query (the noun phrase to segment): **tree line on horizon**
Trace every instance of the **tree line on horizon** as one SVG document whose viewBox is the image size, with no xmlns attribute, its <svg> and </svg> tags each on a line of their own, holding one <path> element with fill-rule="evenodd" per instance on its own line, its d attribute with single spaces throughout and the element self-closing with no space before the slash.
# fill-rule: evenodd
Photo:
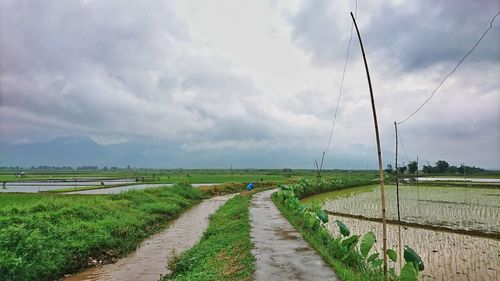
<svg viewBox="0 0 500 281">
<path fill-rule="evenodd" d="M 468 174 L 474 174 L 478 173 L 485 172 L 485 169 L 473 166 L 469 166 L 462 164 L 459 166 L 450 165 L 447 161 L 443 160 L 439 160 L 433 165 L 423 165 L 421 171 L 425 174 L 461 174 L 459 175 Z M 418 161 L 410 161 L 407 165 L 403 165 L 397 168 L 398 170 L 398 174 L 416 174 L 418 170 Z M 385 171 L 390 174 L 395 174 L 395 169 L 392 164 L 388 164 Z"/>
</svg>

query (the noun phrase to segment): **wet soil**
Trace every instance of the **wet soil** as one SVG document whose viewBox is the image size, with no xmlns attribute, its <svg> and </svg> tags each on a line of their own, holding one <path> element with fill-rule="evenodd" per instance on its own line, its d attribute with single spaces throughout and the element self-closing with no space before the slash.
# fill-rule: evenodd
<svg viewBox="0 0 500 281">
<path fill-rule="evenodd" d="M 251 237 L 255 247 L 252 252 L 256 259 L 254 280 L 288 280 L 339 280 L 332 268 L 328 266 L 318 254 L 303 240 L 301 236 L 289 222 L 284 218 L 271 200 L 271 194 L 276 190 L 271 190 L 254 194 L 250 211 Z"/>
<path fill-rule="evenodd" d="M 198 242 L 208 225 L 209 216 L 213 213 L 230 198 L 235 194 L 224 196 L 216 197 L 206 200 L 189 210 L 172 223 L 168 228 L 143 242 L 135 252 L 124 258 L 119 260 L 115 263 L 91 268 L 64 279 L 66 281 L 79 281 L 114 280 L 127 281 L 129 280 L 156 281 L 169 272 L 167 265 L 173 258 L 191 247 Z"/>
</svg>

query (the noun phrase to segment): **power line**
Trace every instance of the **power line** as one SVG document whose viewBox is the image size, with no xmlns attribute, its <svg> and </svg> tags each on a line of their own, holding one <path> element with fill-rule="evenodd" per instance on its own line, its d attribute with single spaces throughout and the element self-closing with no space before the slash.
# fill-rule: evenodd
<svg viewBox="0 0 500 281">
<path fill-rule="evenodd" d="M 349 56 L 353 32 L 353 23 L 351 23 L 350 38 L 349 38 L 347 50 L 345 59 L 341 81 L 338 98 L 337 99 L 336 108 L 334 113 L 334 117 L 330 133 L 329 141 L 325 150 L 325 152 L 327 152 L 331 144 L 332 139 L 333 135 L 333 132 L 336 121 L 339 106 L 341 97 L 343 91 L 343 87 L 344 83 L 346 70 Z M 357 0 L 356 1 L 355 15 L 357 16 Z"/>
<path fill-rule="evenodd" d="M 398 122 L 398 124 L 401 124 L 405 122 L 411 118 L 417 113 L 432 99 L 434 95 L 447 79 L 447 78 L 451 76 L 465 60 L 475 49 L 483 39 L 486 35 L 492 28 L 493 27 L 493 23 L 498 15 L 500 14 L 500 10 L 492 19 L 490 22 L 489 26 L 484 32 L 477 42 L 474 45 L 462 58 L 448 74 L 444 77 L 431 94 L 424 102 L 423 104 L 418 107 L 416 111 L 410 114 L 407 118 L 402 121 Z"/>
<path fill-rule="evenodd" d="M 409 161 L 408 154 L 405 148 L 405 147 L 402 137 L 401 130 L 399 129 L 397 130 L 398 134 L 399 140 L 401 144 L 402 149 L 406 159 L 408 165 Z"/>
<path fill-rule="evenodd" d="M 328 143 L 323 153 L 320 167 L 319 171 L 320 173 L 323 166 L 324 158 L 325 155 L 328 151 L 332 141 L 334 128 L 336 123 L 337 115 L 343 90 L 344 83 L 347 66 L 349 57 L 351 42 L 352 41 L 354 24 L 352 23 L 351 22 L 350 36 L 348 42 L 348 44 L 344 63 L 342 76 L 339 90 L 339 94 L 337 99 L 335 111 L 333 120 L 330 132 Z M 358 2 L 357 0 L 355 2 L 355 14 L 357 17 Z"/>
</svg>

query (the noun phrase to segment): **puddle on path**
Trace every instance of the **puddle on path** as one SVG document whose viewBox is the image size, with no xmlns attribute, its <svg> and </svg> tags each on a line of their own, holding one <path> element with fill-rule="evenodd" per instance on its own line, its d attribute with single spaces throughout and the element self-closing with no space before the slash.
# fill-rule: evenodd
<svg viewBox="0 0 500 281">
<path fill-rule="evenodd" d="M 213 213 L 230 198 L 234 196 L 234 195 L 221 196 L 208 199 L 189 210 L 172 223 L 169 227 L 162 232 L 155 235 L 143 242 L 139 248 L 135 252 L 113 264 L 91 268 L 82 272 L 64 279 L 64 281 L 86 281 L 107 280 L 133 281 L 137 280 L 146 281 L 156 281 L 160 279 L 161 275 L 168 273 L 167 262 L 173 258 L 173 253 L 179 254 L 190 248 L 198 242 L 208 225 L 208 218 Z"/>
<path fill-rule="evenodd" d="M 270 195 L 276 190 L 271 190 L 255 194 L 252 200 L 252 204 L 250 210 L 251 232 L 251 237 L 255 247 L 252 252 L 256 259 L 256 270 L 254 275 L 254 279 L 259 281 L 270 280 L 278 281 L 305 280 L 328 280 L 333 281 L 338 280 L 334 272 L 312 248 L 303 240 L 301 236 L 289 222 L 284 218 L 271 200 Z"/>
</svg>

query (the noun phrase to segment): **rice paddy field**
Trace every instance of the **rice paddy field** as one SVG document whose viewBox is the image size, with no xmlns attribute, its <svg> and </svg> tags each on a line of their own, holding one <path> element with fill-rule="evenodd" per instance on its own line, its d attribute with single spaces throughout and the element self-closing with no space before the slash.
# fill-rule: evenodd
<svg viewBox="0 0 500 281">
<path fill-rule="evenodd" d="M 16 177 L 17 171 L 0 170 L 0 182 L 31 182 L 35 181 L 40 182 L 44 181 L 51 182 L 65 182 L 70 185 L 74 185 L 76 181 L 99 182 L 103 180 L 125 180 L 152 181 L 160 183 L 176 183 L 182 181 L 187 181 L 191 183 L 213 183 L 236 182 L 265 181 L 282 181 L 290 179 L 316 178 L 316 170 L 296 169 L 291 170 L 281 169 L 184 169 L 158 170 L 132 169 L 130 170 L 121 170 L 111 171 L 107 170 L 83 171 L 67 170 L 69 171 L 25 171 L 25 175 L 21 178 Z M 375 171 L 324 170 L 322 174 L 324 179 L 329 179 L 344 175 L 376 175 Z"/>
<path fill-rule="evenodd" d="M 401 228 L 402 245 L 411 245 L 424 259 L 426 266 L 421 280 L 500 280 L 500 188 L 490 188 L 450 187 L 411 185 L 400 186 L 400 207 L 401 221 L 409 224 L 401 227 L 396 224 L 388 224 L 388 246 L 397 250 L 398 232 Z M 307 201 L 323 201 L 323 209 L 331 213 L 328 229 L 335 234 L 338 228 L 332 222 L 338 218 L 351 228 L 353 233 L 365 233 L 373 230 L 378 238 L 378 248 L 382 248 L 382 224 L 374 219 L 381 217 L 380 206 L 380 186 L 365 186 L 325 193 L 305 199 Z M 386 186 L 386 196 L 387 218 L 391 220 L 397 220 L 396 190 L 395 186 Z"/>
</svg>

